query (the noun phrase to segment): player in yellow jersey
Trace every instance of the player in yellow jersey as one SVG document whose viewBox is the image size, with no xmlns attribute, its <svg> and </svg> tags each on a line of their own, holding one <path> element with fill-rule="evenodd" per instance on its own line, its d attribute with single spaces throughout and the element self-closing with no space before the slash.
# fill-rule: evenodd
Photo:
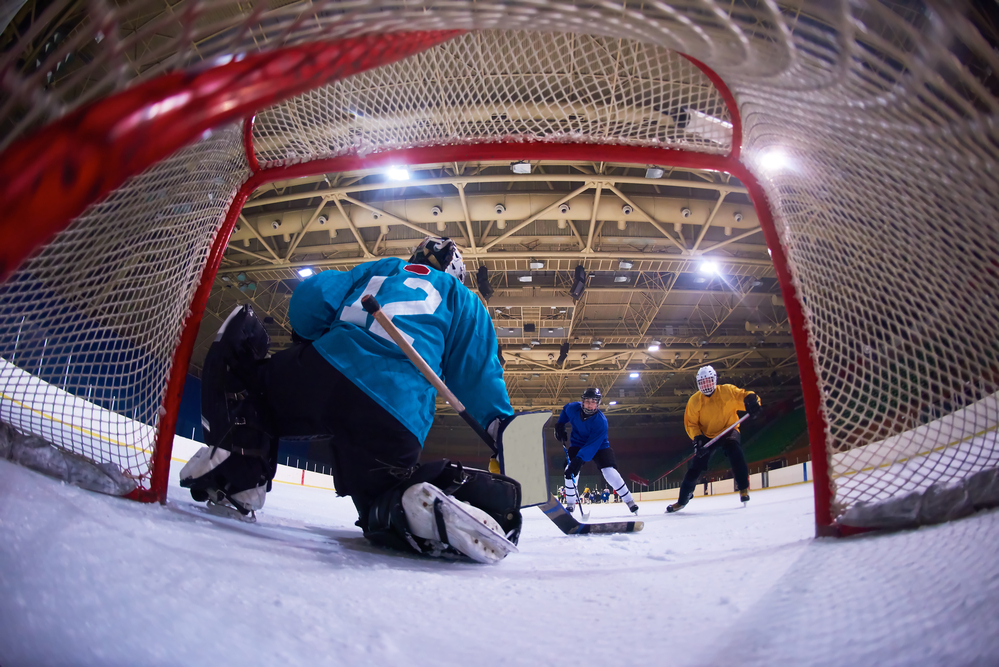
<svg viewBox="0 0 999 667">
<path fill-rule="evenodd" d="M 741 500 L 746 503 L 749 499 L 749 477 L 748 468 L 741 447 L 741 437 L 737 426 L 709 448 L 704 447 L 710 440 L 738 421 L 740 409 L 748 412 L 751 418 L 761 411 L 759 397 L 753 392 L 742 389 L 730 384 L 717 385 L 717 374 L 711 366 L 703 366 L 696 375 L 698 390 L 687 402 L 684 421 L 686 430 L 693 441 L 695 454 L 691 460 L 686 474 L 681 484 L 678 501 L 667 507 L 667 513 L 677 512 L 684 507 L 692 497 L 698 478 L 708 468 L 712 453 L 719 449 L 724 451 L 730 462 Z"/>
</svg>

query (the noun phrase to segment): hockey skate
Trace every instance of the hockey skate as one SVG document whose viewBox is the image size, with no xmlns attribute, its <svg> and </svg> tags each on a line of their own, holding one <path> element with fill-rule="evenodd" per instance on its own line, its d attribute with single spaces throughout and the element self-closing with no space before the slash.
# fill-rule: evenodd
<svg viewBox="0 0 999 667">
<path fill-rule="evenodd" d="M 686 503 L 682 504 L 678 502 L 667 506 L 666 513 L 674 513 L 679 511 L 685 507 Z"/>
<path fill-rule="evenodd" d="M 740 497 L 741 502 L 745 503 L 750 500 L 749 489 L 742 489 L 739 491 Z"/>
<path fill-rule="evenodd" d="M 409 487 L 402 496 L 402 505 L 411 534 L 424 539 L 439 542 L 441 555 L 449 545 L 472 560 L 487 564 L 496 563 L 517 550 L 516 546 L 505 536 L 499 524 L 484 511 L 447 495 L 443 491 L 432 484 L 425 482 Z"/>
<path fill-rule="evenodd" d="M 256 523 L 255 511 L 250 510 L 245 515 L 224 497 L 219 497 L 218 501 L 209 498 L 205 508 L 208 513 L 217 516 L 238 520 L 247 523 Z"/>
<path fill-rule="evenodd" d="M 568 513 L 573 514 L 575 509 L 575 504 L 568 504 L 564 507 Z"/>
<path fill-rule="evenodd" d="M 637 503 L 633 502 L 629 504 L 629 508 L 632 513 L 637 515 L 639 507 L 638 507 Z"/>
</svg>

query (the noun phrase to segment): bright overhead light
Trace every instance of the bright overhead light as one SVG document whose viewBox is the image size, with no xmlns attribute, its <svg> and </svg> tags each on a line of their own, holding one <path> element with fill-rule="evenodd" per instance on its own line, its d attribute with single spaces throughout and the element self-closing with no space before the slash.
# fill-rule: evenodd
<svg viewBox="0 0 999 667">
<path fill-rule="evenodd" d="M 629 278 L 626 276 L 615 276 L 614 278 L 614 282 L 617 283 L 625 283 L 629 281 Z"/>
<path fill-rule="evenodd" d="M 648 345 L 648 351 L 652 352 L 656 352 L 660 350 L 660 345 L 656 343 L 655 343 Z"/>
<path fill-rule="evenodd" d="M 651 166 L 647 168 L 645 177 L 649 179 L 657 179 L 662 177 L 664 173 L 664 169 L 655 166 Z"/>
<path fill-rule="evenodd" d="M 641 375 L 637 372 L 631 372 L 630 374 L 629 372 L 629 377 L 633 379 L 637 378 Z"/>
<path fill-rule="evenodd" d="M 540 269 L 544 269 L 544 261 L 538 260 L 532 258 L 529 262 L 529 267 L 533 270 Z"/>
<path fill-rule="evenodd" d="M 400 181 L 404 181 L 410 179 L 410 173 L 406 168 L 400 167 L 391 167 L 387 170 L 386 175 L 389 180 Z"/>
<path fill-rule="evenodd" d="M 516 174 L 531 174 L 531 163 L 524 161 L 519 161 L 517 162 L 511 163 L 510 167 L 512 172 Z"/>
<path fill-rule="evenodd" d="M 520 348 L 524 351 L 529 351 L 532 349 L 530 345 L 525 345 Z"/>
<path fill-rule="evenodd" d="M 298 275 L 303 278 L 307 278 L 314 275 L 314 269 L 307 267 L 305 267 L 298 270 Z"/>
<path fill-rule="evenodd" d="M 619 268 L 623 270 L 631 269 L 633 266 L 633 262 L 630 260 L 619 260 Z"/>
<path fill-rule="evenodd" d="M 719 266 L 717 262 L 711 261 L 705 261 L 701 263 L 699 268 L 702 273 L 713 274 L 719 274 Z"/>
<path fill-rule="evenodd" d="M 609 404 L 611 406 L 617 405 L 617 401 L 610 401 Z"/>
<path fill-rule="evenodd" d="M 793 163 L 787 154 L 780 148 L 771 148 L 760 155 L 757 162 L 761 170 L 768 173 L 773 173 L 782 171 L 792 167 Z"/>
<path fill-rule="evenodd" d="M 532 276 L 527 275 L 529 276 L 519 276 L 518 279 L 519 281 L 525 283 L 529 283 L 533 280 Z"/>
</svg>

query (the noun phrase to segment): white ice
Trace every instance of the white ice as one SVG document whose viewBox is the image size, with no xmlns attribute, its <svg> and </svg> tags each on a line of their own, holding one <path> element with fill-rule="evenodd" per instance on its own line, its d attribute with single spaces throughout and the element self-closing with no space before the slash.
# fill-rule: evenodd
<svg viewBox="0 0 999 667">
<path fill-rule="evenodd" d="M 564 536 L 536 507 L 526 510 L 519 551 L 497 565 L 445 562 L 371 548 L 354 526 L 353 504 L 325 490 L 278 483 L 254 527 L 206 520 L 179 510 L 194 507 L 187 492 L 176 486 L 176 461 L 168 506 L 144 505 L 80 490 L 0 460 L 0 665 L 477 665 L 728 665 L 999 665 L 999 511 L 990 511 L 948 524 L 911 531 L 846 539 L 814 539 L 811 484 L 755 491 L 745 509 L 734 495 L 695 498 L 681 514 L 664 515 L 665 502 L 639 502 L 646 529 L 636 535 Z M 629 514 L 622 504 L 592 506 L 592 521 Z"/>
</svg>

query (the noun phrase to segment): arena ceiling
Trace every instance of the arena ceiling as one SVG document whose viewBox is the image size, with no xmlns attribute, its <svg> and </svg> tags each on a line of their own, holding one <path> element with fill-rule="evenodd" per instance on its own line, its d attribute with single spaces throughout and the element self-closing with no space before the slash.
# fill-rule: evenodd
<svg viewBox="0 0 999 667">
<path fill-rule="evenodd" d="M 393 180 L 385 170 L 349 172 L 276 183 L 256 191 L 244 208 L 214 284 L 192 363 L 196 375 L 221 319 L 238 303 L 250 303 L 266 320 L 275 351 L 291 344 L 287 304 L 304 271 L 347 270 L 363 262 L 389 256 L 407 257 L 425 235 L 447 235 L 460 245 L 470 272 L 466 283 L 488 309 L 496 330 L 512 403 L 517 410 L 559 408 L 591 385 L 602 388 L 608 413 L 680 413 L 694 387 L 693 374 L 705 362 L 714 365 L 723 380 L 752 387 L 771 401 L 799 393 L 796 359 L 781 295 L 755 213 L 742 184 L 722 173 L 675 169 L 649 173 L 647 165 L 534 161 L 529 174 L 515 174 L 510 163 L 465 163 L 409 165 L 409 180 Z M 492 294 L 487 302 L 476 279 L 479 266 L 487 267 Z M 571 296 L 580 265 L 587 276 L 582 294 Z"/>
</svg>

